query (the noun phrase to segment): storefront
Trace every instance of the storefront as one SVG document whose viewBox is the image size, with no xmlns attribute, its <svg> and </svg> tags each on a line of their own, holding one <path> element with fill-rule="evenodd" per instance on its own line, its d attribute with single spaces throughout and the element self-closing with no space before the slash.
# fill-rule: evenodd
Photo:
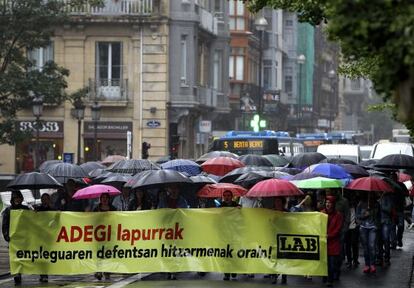
<svg viewBox="0 0 414 288">
<path fill-rule="evenodd" d="M 32 138 L 18 144 L 16 144 L 16 169 L 16 173 L 35 171 L 34 170 L 46 160 L 61 160 L 63 151 L 63 142 L 64 134 L 63 121 L 52 121 L 44 120 L 40 122 L 39 135 L 39 141 L 37 147 L 36 134 L 36 121 L 18 121 L 17 124 L 21 132 L 22 131 L 32 131 Z M 36 163 L 36 159 L 38 159 L 38 163 Z"/>
<path fill-rule="evenodd" d="M 98 160 L 99 161 L 110 155 L 118 155 L 127 156 L 127 132 L 132 130 L 132 122 L 109 122 L 97 121 L 95 131 L 95 123 L 92 121 L 84 121 L 84 154 L 85 162 Z M 97 159 L 95 159 L 95 149 L 97 149 Z M 96 134 L 96 146 L 95 143 L 95 132 Z"/>
</svg>

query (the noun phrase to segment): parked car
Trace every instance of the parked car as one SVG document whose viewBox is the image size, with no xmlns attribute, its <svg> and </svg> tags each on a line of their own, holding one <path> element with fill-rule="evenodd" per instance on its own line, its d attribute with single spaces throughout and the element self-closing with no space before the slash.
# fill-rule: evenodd
<svg viewBox="0 0 414 288">
<path fill-rule="evenodd" d="M 370 157 L 373 147 L 373 145 L 361 145 L 360 148 L 361 157 L 362 161 L 365 161 L 370 159 Z"/>
<path fill-rule="evenodd" d="M 361 160 L 361 156 L 360 147 L 359 145 L 351 144 L 323 144 L 318 146 L 317 151 L 318 152 L 324 155 L 328 158 L 341 158 L 351 160 L 355 162 L 355 163 L 359 163 Z"/>
<path fill-rule="evenodd" d="M 373 159 L 380 159 L 388 155 L 393 154 L 405 154 L 410 156 L 414 156 L 414 148 L 412 144 L 411 143 L 395 142 L 387 142 L 383 143 L 374 143 L 370 158 Z"/>
</svg>

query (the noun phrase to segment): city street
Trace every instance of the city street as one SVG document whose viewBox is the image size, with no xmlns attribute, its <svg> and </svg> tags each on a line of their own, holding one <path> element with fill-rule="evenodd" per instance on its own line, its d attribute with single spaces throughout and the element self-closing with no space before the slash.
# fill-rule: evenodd
<svg viewBox="0 0 414 288">
<path fill-rule="evenodd" d="M 238 276 L 236 280 L 222 281 L 223 274 L 209 273 L 203 277 L 199 276 L 195 273 L 179 273 L 177 277 L 177 281 L 168 281 L 165 274 L 157 273 L 153 274 L 119 275 L 111 275 L 111 280 L 107 281 L 97 281 L 92 275 L 68 276 L 50 276 L 49 283 L 44 284 L 38 283 L 38 276 L 23 276 L 22 287 L 74 287 L 135 287 L 139 288 L 144 287 L 252 287 L 271 287 L 275 286 L 270 283 L 270 279 L 266 279 L 261 275 L 255 275 L 254 280 L 245 276 Z M 404 246 L 403 250 L 394 250 L 392 254 L 392 265 L 386 269 L 379 268 L 375 276 L 362 274 L 362 266 L 355 270 L 343 270 L 340 282 L 336 283 L 334 287 L 414 287 L 411 283 L 413 265 L 414 231 L 406 231 Z M 323 287 L 322 281 L 320 277 L 315 277 L 311 280 L 298 276 L 293 277 L 288 277 L 288 287 Z M 0 279 L 0 287 L 14 287 L 13 279 L 9 276 Z M 1 265 L 4 265 L 3 256 L 1 259 Z M 361 266 L 364 258 L 360 257 Z M 281 285 L 279 280 L 277 285 Z"/>
</svg>

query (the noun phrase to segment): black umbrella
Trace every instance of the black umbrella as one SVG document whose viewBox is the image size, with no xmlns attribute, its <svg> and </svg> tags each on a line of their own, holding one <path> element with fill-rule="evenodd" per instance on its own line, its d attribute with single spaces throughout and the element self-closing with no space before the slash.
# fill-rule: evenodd
<svg viewBox="0 0 414 288">
<path fill-rule="evenodd" d="M 291 181 L 298 180 L 302 180 L 314 178 L 319 177 L 325 177 L 323 175 L 311 172 L 303 172 L 299 173 L 288 179 Z"/>
<path fill-rule="evenodd" d="M 368 159 L 370 160 L 361 161 L 358 165 L 364 168 L 373 168 L 374 166 L 378 161 L 379 160 L 372 159 Z"/>
<path fill-rule="evenodd" d="M 283 167 L 276 167 L 275 166 L 274 171 L 284 172 L 287 173 L 291 175 L 295 175 L 302 172 L 302 169 L 297 168 Z"/>
<path fill-rule="evenodd" d="M 135 174 L 143 171 L 150 170 L 159 170 L 160 168 L 159 166 L 149 160 L 145 159 L 131 159 L 127 160 L 122 160 L 115 163 L 110 166 L 107 170 L 113 172 L 117 173 L 130 174 Z"/>
<path fill-rule="evenodd" d="M 45 172 L 49 174 L 55 178 L 60 183 L 66 183 L 68 179 L 73 178 L 81 178 L 88 177 L 88 175 L 80 166 L 68 163 L 56 163 L 58 164 L 51 165 Z"/>
<path fill-rule="evenodd" d="M 193 183 L 190 179 L 181 173 L 177 171 L 173 170 L 150 170 L 148 171 L 144 171 L 137 174 L 130 179 L 125 185 L 125 187 L 146 189 L 147 188 L 153 188 L 167 184 L 174 184 Z"/>
<path fill-rule="evenodd" d="M 247 166 L 264 166 L 273 167 L 273 165 L 271 161 L 260 155 L 251 154 L 247 154 L 239 157 L 238 160 L 239 160 Z"/>
<path fill-rule="evenodd" d="M 28 189 L 32 190 L 37 189 L 55 189 L 63 187 L 56 179 L 48 174 L 44 173 L 36 172 L 29 173 L 25 173 L 19 175 L 7 185 L 7 188 L 19 190 L 24 189 Z"/>
<path fill-rule="evenodd" d="M 191 176 L 190 179 L 194 184 L 203 184 L 201 185 L 210 184 L 214 184 L 218 182 L 214 180 L 214 179 L 207 176 L 199 175 L 195 176 Z"/>
<path fill-rule="evenodd" d="M 294 156 L 293 157 L 290 162 L 289 167 L 300 168 L 302 169 L 314 164 L 316 164 L 325 159 L 327 158 L 322 154 L 317 152 L 311 152 L 309 153 L 301 153 Z"/>
<path fill-rule="evenodd" d="M 122 186 L 129 181 L 132 177 L 133 176 L 127 175 L 115 174 L 117 175 L 111 175 L 100 182 L 101 184 L 105 184 L 118 187 Z"/>
<path fill-rule="evenodd" d="M 263 155 L 263 157 L 269 160 L 273 165 L 273 166 L 278 167 L 282 167 L 288 164 L 289 162 L 289 161 L 286 157 L 286 156 L 279 155 L 275 154 L 266 154 L 268 155 Z"/>
<path fill-rule="evenodd" d="M 100 168 L 92 170 L 88 173 L 89 177 L 94 178 L 98 177 L 105 173 L 110 172 L 106 170 L 106 168 L 104 169 Z"/>
<path fill-rule="evenodd" d="M 112 172 L 104 170 L 100 175 L 96 176 L 93 180 L 93 184 L 97 184 L 100 183 L 107 178 L 110 177 L 118 175 L 121 175 L 113 172 Z"/>
<path fill-rule="evenodd" d="M 349 164 L 337 164 L 340 166 L 344 168 L 346 172 L 347 172 L 353 176 L 353 178 L 358 178 L 365 177 L 369 176 L 369 173 L 363 168 L 361 166 Z"/>
<path fill-rule="evenodd" d="M 381 168 L 402 169 L 414 169 L 414 157 L 404 154 L 392 154 L 384 157 L 377 162 L 377 163 L 373 166 Z"/>
<path fill-rule="evenodd" d="M 203 155 L 195 161 L 200 164 L 208 160 L 209 159 L 219 157 L 228 157 L 236 159 L 239 157 L 238 155 L 227 151 L 212 151 Z"/>
<path fill-rule="evenodd" d="M 290 174 L 282 172 L 274 171 L 252 171 L 239 176 L 234 182 L 234 184 L 240 185 L 246 188 L 249 188 L 261 181 L 264 180 L 273 178 L 277 178 L 279 179 Z"/>
<path fill-rule="evenodd" d="M 98 169 L 104 169 L 108 168 L 99 162 L 95 162 L 91 161 L 81 164 L 80 166 L 85 172 L 89 174 L 92 171 Z"/>
<path fill-rule="evenodd" d="M 50 166 L 58 163 L 63 163 L 63 161 L 61 160 L 46 160 L 48 161 L 44 161 L 38 168 L 39 172 L 40 172 L 44 173 Z"/>
<path fill-rule="evenodd" d="M 219 182 L 222 183 L 232 183 L 240 176 L 246 173 L 254 171 L 271 171 L 273 170 L 272 167 L 264 166 L 266 167 L 247 166 L 245 167 L 237 168 L 228 173 L 227 174 L 220 178 Z"/>
<path fill-rule="evenodd" d="M 323 163 L 340 164 L 349 164 L 356 165 L 358 164 L 353 161 L 348 159 L 342 158 L 326 158 L 319 162 L 319 163 Z"/>
</svg>

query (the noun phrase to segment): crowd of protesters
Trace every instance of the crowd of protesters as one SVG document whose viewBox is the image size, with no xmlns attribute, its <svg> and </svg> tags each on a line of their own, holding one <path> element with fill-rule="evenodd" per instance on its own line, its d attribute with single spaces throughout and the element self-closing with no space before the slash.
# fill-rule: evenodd
<svg viewBox="0 0 414 288">
<path fill-rule="evenodd" d="M 328 271 L 328 276 L 323 278 L 323 282 L 331 288 L 334 282 L 340 279 L 341 269 L 355 269 L 360 266 L 358 249 L 362 246 L 364 258 L 363 273 L 375 274 L 378 266 L 385 267 L 391 265 L 391 250 L 401 249 L 403 245 L 404 219 L 408 221 L 410 230 L 414 225 L 411 217 L 407 217 L 407 212 L 411 207 L 413 202 L 407 201 L 408 190 L 395 178 L 395 173 L 390 173 L 389 177 L 396 183 L 395 193 L 386 193 L 355 191 L 350 191 L 339 189 L 306 190 L 302 197 L 286 198 L 288 197 L 256 198 L 241 197 L 237 200 L 230 191 L 223 191 L 221 199 L 199 199 L 190 205 L 182 194 L 183 188 L 178 184 L 166 185 L 164 189 L 149 191 L 135 189 L 121 188 L 121 194 L 112 198 L 106 192 L 100 196 L 99 200 L 76 200 L 72 198 L 75 192 L 85 184 L 71 178 L 58 192 L 51 195 L 45 193 L 41 197 L 41 205 L 33 208 L 38 212 L 45 211 L 94 211 L 98 212 L 113 211 L 127 211 L 146 210 L 162 208 L 206 208 L 211 207 L 268 208 L 287 213 L 300 212 L 319 211 L 328 215 L 327 239 Z M 23 198 L 21 191 L 13 191 L 10 206 L 3 213 L 2 231 L 5 240 L 9 241 L 10 210 L 30 208 L 22 204 Z M 282 285 L 287 283 L 287 275 L 264 275 L 272 280 L 275 284 L 280 276 Z M 110 274 L 97 272 L 94 276 L 100 280 L 104 277 L 110 280 Z M 226 273 L 222 280 L 236 279 L 239 275 Z M 177 279 L 177 273 L 167 273 L 167 279 L 172 280 Z M 17 274 L 14 278 L 16 284 L 21 284 L 21 276 Z M 41 275 L 39 281 L 48 282 L 48 275 Z M 255 277 L 251 273 L 248 277 Z M 199 272 L 201 276 L 206 274 Z M 342 265 L 345 261 L 346 266 Z"/>
</svg>

